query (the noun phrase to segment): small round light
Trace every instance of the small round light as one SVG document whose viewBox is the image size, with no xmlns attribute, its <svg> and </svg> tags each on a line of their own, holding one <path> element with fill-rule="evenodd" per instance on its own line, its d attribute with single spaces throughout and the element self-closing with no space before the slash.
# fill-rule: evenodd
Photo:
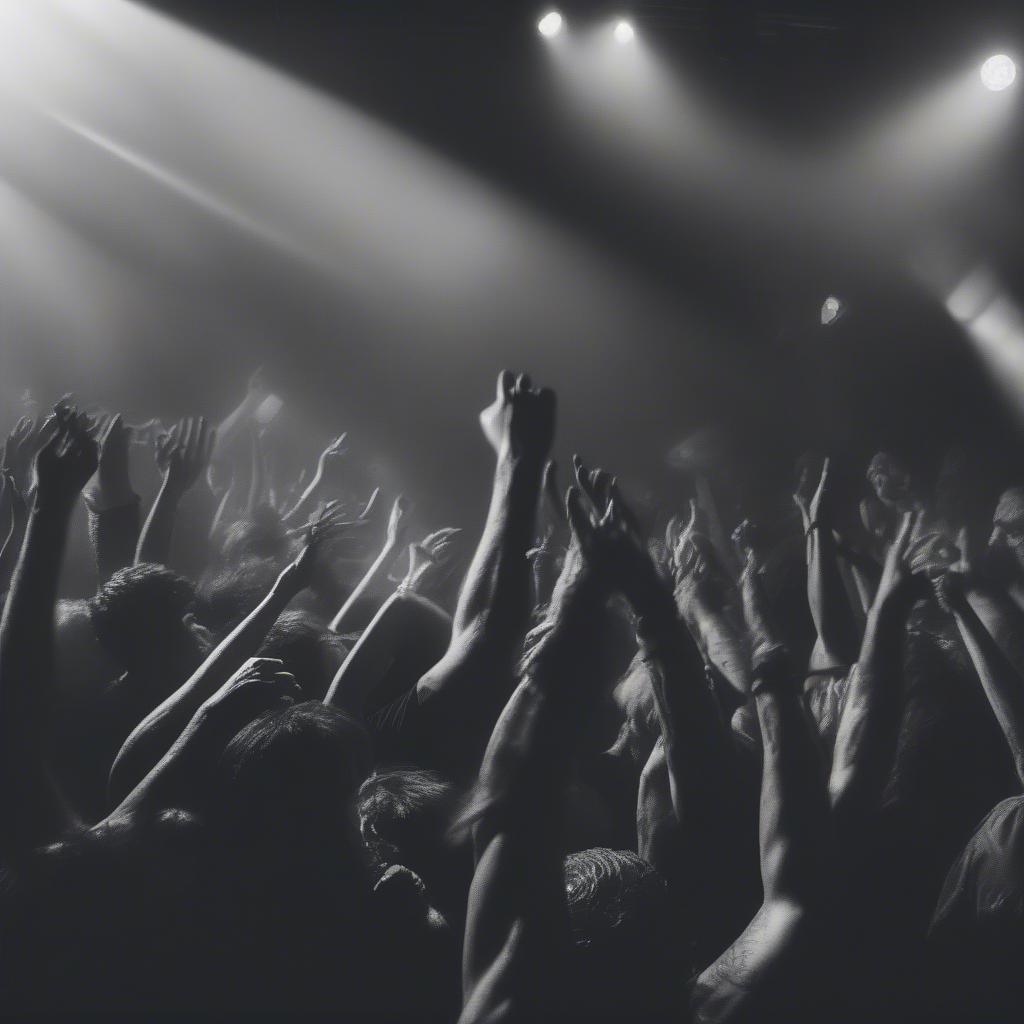
<svg viewBox="0 0 1024 1024">
<path fill-rule="evenodd" d="M 980 72 L 981 79 L 986 88 L 992 91 L 1001 91 L 1007 88 L 1014 82 L 1016 75 L 1016 68 L 1013 60 L 1005 54 L 1000 54 L 988 58 L 981 67 Z"/>
<path fill-rule="evenodd" d="M 839 318 L 843 311 L 843 305 L 837 297 L 830 295 L 825 300 L 821 309 L 821 321 L 822 325 L 829 325 Z"/>
<path fill-rule="evenodd" d="M 635 37 L 635 31 L 633 25 L 628 21 L 623 19 L 618 21 L 614 28 L 614 36 L 617 42 L 624 44 L 631 42 Z"/>
<path fill-rule="evenodd" d="M 541 35 L 547 38 L 551 38 L 557 35 L 562 31 L 564 24 L 564 20 L 560 12 L 556 10 L 552 10 L 543 15 L 538 22 L 537 27 Z"/>
</svg>

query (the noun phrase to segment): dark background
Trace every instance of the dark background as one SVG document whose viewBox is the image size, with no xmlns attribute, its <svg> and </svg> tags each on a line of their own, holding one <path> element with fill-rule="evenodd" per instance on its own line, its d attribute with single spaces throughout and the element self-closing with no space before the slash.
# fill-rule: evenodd
<svg viewBox="0 0 1024 1024">
<path fill-rule="evenodd" d="M 73 325 L 60 342 L 25 309 L 9 321 L 8 387 L 30 385 L 42 396 L 74 386 L 96 399 L 171 415 L 195 408 L 216 414 L 236 399 L 250 367 L 266 362 L 281 394 L 302 408 L 310 448 L 328 430 L 348 429 L 380 478 L 417 496 L 425 515 L 467 520 L 480 508 L 487 455 L 473 424 L 501 365 L 528 370 L 560 391 L 560 457 L 574 450 L 664 494 L 679 489 L 664 460 L 668 447 L 697 427 L 715 423 L 744 451 L 740 476 L 753 488 L 785 471 L 805 447 L 843 455 L 851 481 L 875 447 L 890 446 L 927 474 L 954 440 L 974 443 L 1001 479 L 1016 472 L 1018 428 L 971 345 L 936 295 L 906 270 L 909 255 L 936 235 L 955 240 L 954 277 L 984 257 L 1013 296 L 1024 297 L 1021 258 L 1021 103 L 1010 93 L 990 97 L 1006 108 L 997 132 L 962 144 L 979 147 L 967 170 L 938 185 L 923 184 L 934 161 L 923 145 L 905 188 L 880 197 L 874 218 L 848 199 L 860 186 L 856 170 L 830 208 L 827 193 L 806 199 L 799 185 L 763 186 L 773 166 L 761 153 L 784 154 L 783 169 L 814 165 L 955 75 L 972 75 L 989 52 L 1024 53 L 1021 4 L 703 2 L 561 3 L 574 32 L 628 14 L 649 54 L 712 125 L 718 119 L 741 144 L 707 173 L 730 177 L 721 191 L 640 146 L 631 159 L 628 140 L 608 139 L 608 151 L 583 139 L 557 92 L 549 53 L 533 27 L 544 6 L 528 3 L 269 0 L 169 0 L 148 5 L 332 98 L 464 172 L 508 203 L 487 246 L 501 247 L 501 229 L 521 216 L 542 226 L 513 245 L 513 270 L 502 284 L 500 259 L 479 282 L 429 278 L 415 300 L 385 257 L 358 267 L 372 285 L 311 275 L 245 234 L 210 225 L 205 212 L 183 214 L 171 256 L 110 204 L 71 189 L 54 167 L 108 179 L 77 144 L 50 138 L 41 173 L 23 153 L 5 155 L 4 179 L 104 254 L 116 293 L 120 267 L 130 267 L 138 310 L 112 319 L 110 347 L 101 354 L 73 355 Z M 403 180 L 369 176 L 352 185 L 335 149 L 303 156 L 338 168 L 338 190 L 355 210 L 363 203 L 417 203 L 414 165 Z M 840 296 L 850 311 L 831 328 L 819 325 L 820 303 L 829 292 Z M 430 265 L 435 239 L 399 239 L 405 257 Z M 249 95 L 235 96 L 249 132 L 258 131 L 262 112 Z M 685 154 L 691 125 L 668 121 L 660 127 Z M 267 110 L 265 136 L 290 146 L 289 128 Z M 943 154 L 958 150 L 956 119 L 939 133 Z M 340 231 L 336 243 L 359 253 L 359 240 Z M 172 103 L 174 80 L 161 81 Z"/>
</svg>

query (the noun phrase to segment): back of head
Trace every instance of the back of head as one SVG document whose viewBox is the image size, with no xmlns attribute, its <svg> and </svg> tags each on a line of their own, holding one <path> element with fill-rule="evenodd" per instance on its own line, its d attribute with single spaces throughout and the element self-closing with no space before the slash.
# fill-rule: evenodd
<svg viewBox="0 0 1024 1024">
<path fill-rule="evenodd" d="M 281 615 L 269 631 L 257 653 L 258 657 L 277 658 L 283 662 L 284 670 L 293 674 L 308 699 L 323 700 L 337 671 L 348 653 L 344 642 L 315 615 L 304 611 L 287 611 Z"/>
<path fill-rule="evenodd" d="M 194 586 L 190 581 L 161 565 L 144 563 L 117 570 L 100 588 L 90 602 L 90 614 L 97 638 L 105 651 L 126 669 L 158 666 L 170 658 L 176 665 L 183 656 L 194 656 L 196 642 L 183 620 L 193 610 L 196 595 Z"/>
<path fill-rule="evenodd" d="M 354 798 L 371 765 L 370 738 L 361 723 L 335 708 L 313 701 L 272 710 L 251 722 L 228 743 L 220 761 L 216 785 L 217 821 L 229 846 L 240 847 L 262 862 L 253 869 L 298 869 L 306 862 L 320 866 L 326 863 L 345 871 L 344 856 L 360 846 L 354 810 Z"/>
<path fill-rule="evenodd" d="M 633 852 L 594 848 L 570 854 L 564 864 L 565 888 L 574 948 L 568 999 L 580 1008 L 582 1017 L 628 1015 L 666 1007 L 673 1002 L 671 993 L 684 972 L 672 943 L 673 930 L 665 882 L 652 865 Z"/>
</svg>

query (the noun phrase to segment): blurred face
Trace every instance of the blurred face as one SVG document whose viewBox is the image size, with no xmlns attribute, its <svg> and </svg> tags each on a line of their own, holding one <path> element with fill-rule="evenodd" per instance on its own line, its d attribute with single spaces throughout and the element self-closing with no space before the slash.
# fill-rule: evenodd
<svg viewBox="0 0 1024 1024">
<path fill-rule="evenodd" d="M 992 548 L 1009 553 L 1019 567 L 1024 568 L 1024 494 L 1014 491 L 1008 491 L 1001 497 L 993 517 L 993 530 L 989 543 Z"/>
<path fill-rule="evenodd" d="M 869 476 L 869 480 L 878 498 L 887 505 L 893 505 L 905 502 L 910 496 L 910 481 L 908 475 L 893 464 L 889 463 L 874 468 Z"/>
</svg>

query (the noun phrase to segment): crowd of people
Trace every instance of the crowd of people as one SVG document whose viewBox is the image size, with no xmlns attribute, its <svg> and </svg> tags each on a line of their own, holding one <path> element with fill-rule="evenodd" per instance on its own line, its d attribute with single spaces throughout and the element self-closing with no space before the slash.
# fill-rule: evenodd
<svg viewBox="0 0 1024 1024">
<path fill-rule="evenodd" d="M 830 459 L 802 459 L 785 528 L 759 526 L 715 502 L 714 485 L 695 479 L 689 509 L 642 508 L 625 497 L 614 475 L 574 458 L 566 493 L 553 460 L 555 394 L 505 370 L 478 424 L 495 457 L 487 519 L 413 535 L 410 500 L 352 493 L 345 436 L 330 441 L 309 477 L 271 452 L 274 423 L 259 425 L 266 397 L 259 381 L 218 428 L 197 415 L 164 430 L 60 400 L 49 415 L 21 418 L 3 446 L 0 572 L 0 1002 L 3 1012 L 333 1013 L 343 1019 L 488 1022 L 549 1020 L 840 1021 L 1021 1020 L 1024 1006 L 1024 486 L 1007 489 L 994 509 L 990 538 L 979 536 L 973 499 L 950 476 L 929 487 L 884 452 L 871 460 L 858 495 L 838 486 Z M 89 598 L 61 596 L 68 544 L 91 546 L 96 588 Z M 135 489 L 142 450 L 157 483 L 147 510 Z"/>
</svg>

